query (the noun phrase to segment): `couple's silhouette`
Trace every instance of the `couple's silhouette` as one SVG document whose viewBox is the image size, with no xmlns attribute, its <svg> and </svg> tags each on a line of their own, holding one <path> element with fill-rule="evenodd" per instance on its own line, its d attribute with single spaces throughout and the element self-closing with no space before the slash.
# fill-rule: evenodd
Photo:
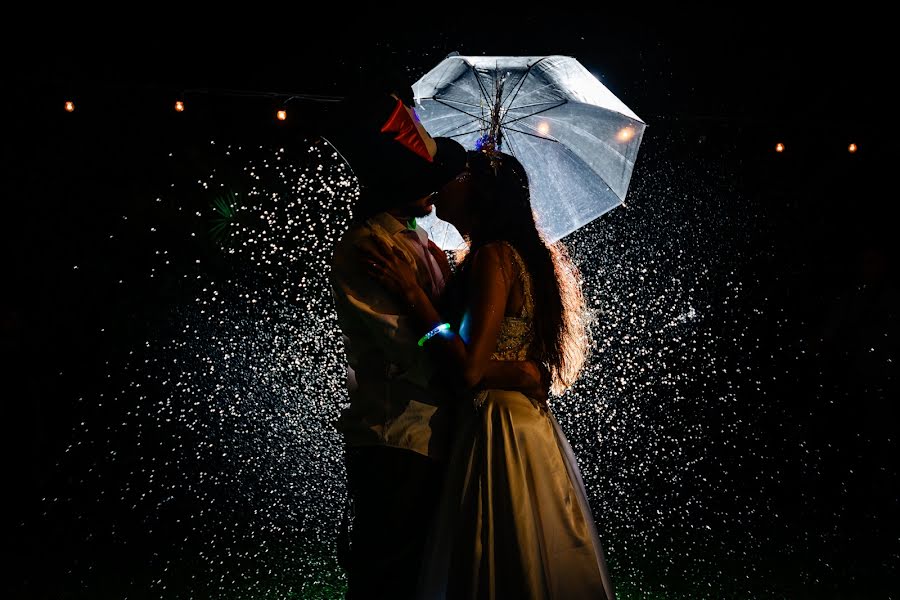
<svg viewBox="0 0 900 600">
<path fill-rule="evenodd" d="M 348 598 L 503 598 L 614 598 L 606 564 L 575 457 L 547 403 L 548 392 L 560 393 L 574 382 L 584 362 L 587 344 L 579 276 L 560 243 L 547 245 L 534 223 L 526 171 L 514 157 L 499 152 L 489 142 L 478 152 L 467 152 L 451 138 L 432 138 L 417 120 L 406 90 L 359 95 L 347 101 L 344 126 L 333 138 L 361 183 L 351 226 L 336 245 L 330 275 L 347 357 L 349 401 L 336 425 L 344 438 L 351 513 L 349 547 L 341 556 L 348 575 Z M 446 255 L 415 221 L 436 209 L 442 219 L 453 224 L 468 242 L 466 254 L 453 273 Z"/>
</svg>

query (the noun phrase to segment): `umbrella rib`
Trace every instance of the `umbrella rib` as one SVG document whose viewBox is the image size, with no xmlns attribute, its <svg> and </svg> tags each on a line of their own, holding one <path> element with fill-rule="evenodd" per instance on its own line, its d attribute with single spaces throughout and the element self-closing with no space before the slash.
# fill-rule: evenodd
<svg viewBox="0 0 900 600">
<path fill-rule="evenodd" d="M 553 109 L 568 103 L 568 100 L 563 100 L 557 104 L 535 112 L 510 120 L 502 124 L 505 126 L 508 124 L 514 123 L 526 118 L 534 116 Z"/>
<path fill-rule="evenodd" d="M 513 147 L 512 138 L 508 137 L 507 136 L 507 140 L 509 144 L 509 146 L 510 154 L 518 159 L 518 153 L 514 151 Z"/>
<path fill-rule="evenodd" d="M 481 106 L 470 103 L 457 100 L 447 99 L 435 97 L 424 98 L 420 98 L 419 101 L 430 100 L 439 102 L 444 103 L 451 102 L 475 108 L 481 108 Z"/>
<path fill-rule="evenodd" d="M 544 136 L 517 129 L 515 128 L 507 127 L 508 130 L 533 137 L 543 140 L 547 141 L 551 141 L 555 143 L 561 143 L 554 138 Z"/>
<path fill-rule="evenodd" d="M 478 71 L 474 65 L 470 66 L 474 74 L 476 82 L 481 90 L 483 95 L 483 99 L 488 102 L 490 101 L 490 97 L 481 80 L 478 75 Z M 481 120 L 487 123 L 491 121 L 484 119 L 483 113 L 481 119 Z"/>
<path fill-rule="evenodd" d="M 482 121 L 487 122 L 483 116 L 472 114 L 466 111 L 448 104 L 440 98 L 434 98 L 435 101 L 453 110 L 457 111 L 470 117 L 474 119 Z"/>
<path fill-rule="evenodd" d="M 446 244 L 447 239 L 449 236 L 450 223 L 448 222 L 444 222 L 443 240 Z"/>
<path fill-rule="evenodd" d="M 529 66 L 523 75 L 514 93 L 507 106 L 507 110 L 512 107 L 512 105 L 519 92 L 522 88 L 526 79 L 534 67 L 547 58 L 548 57 L 543 57 L 537 61 Z"/>
<path fill-rule="evenodd" d="M 471 69 L 474 74 L 476 82 L 481 90 L 485 100 L 489 100 L 490 97 L 479 76 L 479 72 L 477 68 L 473 65 L 471 65 Z"/>
<path fill-rule="evenodd" d="M 528 91 L 526 94 L 525 98 L 532 96 L 545 89 L 554 87 L 553 85 L 548 83 L 537 87 Z M 553 98 L 554 101 L 558 101 L 564 97 L 558 94 Z M 518 107 L 510 106 L 508 110 L 513 110 Z M 524 106 L 531 106 L 529 105 L 521 105 Z"/>
<path fill-rule="evenodd" d="M 456 134 L 443 136 L 452 138 L 459 137 L 467 135 L 474 133 L 478 133 L 481 131 L 480 127 L 477 129 Z M 458 128 L 463 126 L 459 126 Z"/>
<path fill-rule="evenodd" d="M 519 105 L 514 107 L 510 107 L 506 110 L 516 110 L 549 104 L 554 102 L 558 102 L 556 99 L 551 101 L 539 102 L 531 104 L 523 105 Z M 560 106 L 558 103 L 553 106 Z"/>
</svg>

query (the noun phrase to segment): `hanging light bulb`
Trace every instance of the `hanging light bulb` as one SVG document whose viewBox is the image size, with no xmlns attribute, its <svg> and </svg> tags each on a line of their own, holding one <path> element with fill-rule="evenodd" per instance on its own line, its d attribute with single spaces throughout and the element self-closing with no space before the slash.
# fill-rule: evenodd
<svg viewBox="0 0 900 600">
<path fill-rule="evenodd" d="M 68 112 L 74 112 L 75 107 L 74 106 L 74 102 L 72 101 L 66 101 L 65 104 L 65 110 Z"/>
<path fill-rule="evenodd" d="M 776 152 L 781 153 L 783 152 L 785 148 L 783 143 L 779 143 L 781 142 L 777 143 L 775 148 Z"/>
<path fill-rule="evenodd" d="M 858 149 L 857 145 L 855 143 L 851 143 L 848 148 L 848 151 L 851 153 L 855 153 Z"/>
<path fill-rule="evenodd" d="M 286 119 L 286 110 L 277 110 L 277 119 L 283 121 L 287 120 Z"/>
<path fill-rule="evenodd" d="M 179 100 L 175 102 L 175 111 L 178 112 L 183 112 L 184 110 L 184 105 L 183 101 Z"/>
<path fill-rule="evenodd" d="M 545 122 L 547 121 L 543 121 L 538 125 L 537 129 L 540 134 L 545 136 L 549 134 L 550 128 L 549 123 Z"/>
</svg>

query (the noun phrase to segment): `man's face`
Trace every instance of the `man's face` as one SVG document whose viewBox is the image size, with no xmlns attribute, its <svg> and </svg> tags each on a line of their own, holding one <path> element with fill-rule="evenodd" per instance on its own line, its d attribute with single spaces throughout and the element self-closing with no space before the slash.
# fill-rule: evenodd
<svg viewBox="0 0 900 600">
<path fill-rule="evenodd" d="M 433 194 L 430 194 L 417 200 L 409 203 L 403 206 L 403 212 L 412 217 L 421 218 L 427 216 L 433 212 Z"/>
</svg>

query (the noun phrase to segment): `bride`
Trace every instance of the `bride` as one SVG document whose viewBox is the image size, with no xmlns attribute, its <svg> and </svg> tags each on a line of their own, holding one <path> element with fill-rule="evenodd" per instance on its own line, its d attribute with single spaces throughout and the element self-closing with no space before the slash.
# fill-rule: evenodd
<svg viewBox="0 0 900 600">
<path fill-rule="evenodd" d="M 448 386 L 459 389 L 458 420 L 443 488 L 422 570 L 418 596 L 424 599 L 614 599 L 614 593 L 576 459 L 557 421 L 539 393 L 478 388 L 488 361 L 533 359 L 544 366 L 551 391 L 558 395 L 574 383 L 584 363 L 587 340 L 582 317 L 584 305 L 577 271 L 560 244 L 546 245 L 535 224 L 526 171 L 515 157 L 489 150 L 468 153 L 467 169 L 433 198 L 440 218 L 453 224 L 469 242 L 469 249 L 438 308 L 431 303 L 404 259 L 382 246 L 369 257 L 372 273 L 407 305 L 410 314 L 419 322 L 423 336 L 419 343 L 443 367 Z"/>
</svg>

